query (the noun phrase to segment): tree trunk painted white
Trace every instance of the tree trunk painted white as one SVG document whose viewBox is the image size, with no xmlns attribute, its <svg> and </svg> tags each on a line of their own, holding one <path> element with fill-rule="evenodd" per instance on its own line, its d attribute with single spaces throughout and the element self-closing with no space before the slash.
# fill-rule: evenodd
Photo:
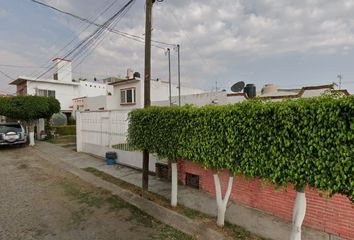
<svg viewBox="0 0 354 240">
<path fill-rule="evenodd" d="M 295 201 L 295 205 L 293 210 L 292 225 L 292 230 L 290 238 L 290 240 L 301 240 L 301 227 L 305 216 L 306 210 L 306 198 L 305 193 L 302 189 L 298 189 Z"/>
<path fill-rule="evenodd" d="M 171 165 L 171 172 L 172 170 L 171 179 L 172 184 L 171 193 L 171 205 L 172 207 L 176 207 L 177 206 L 177 202 L 178 186 L 178 179 L 177 164 L 176 162 L 172 162 Z"/>
<path fill-rule="evenodd" d="M 220 182 L 218 174 L 215 170 L 213 173 L 213 174 L 215 189 L 216 194 L 217 212 L 217 225 L 221 227 L 224 226 L 225 216 L 225 214 L 227 206 L 228 201 L 231 194 L 232 187 L 233 181 L 233 176 L 230 175 L 229 178 L 227 189 L 223 200 L 222 195 L 222 194 Z"/>
<path fill-rule="evenodd" d="M 33 124 L 32 122 L 28 124 L 29 138 L 29 144 L 30 146 L 34 146 L 35 145 L 34 134 L 34 129 Z"/>
<path fill-rule="evenodd" d="M 30 143 L 29 144 L 30 146 L 34 146 L 35 145 L 34 136 L 34 132 L 32 131 L 29 132 L 29 137 Z"/>
</svg>

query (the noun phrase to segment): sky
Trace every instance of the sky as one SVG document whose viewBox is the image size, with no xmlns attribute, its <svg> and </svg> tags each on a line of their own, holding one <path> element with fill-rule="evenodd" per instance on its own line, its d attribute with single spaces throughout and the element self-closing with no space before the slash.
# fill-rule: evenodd
<svg viewBox="0 0 354 240">
<path fill-rule="evenodd" d="M 183 86 L 199 88 L 210 91 L 225 89 L 230 92 L 230 86 L 239 81 L 256 84 L 258 91 L 266 84 L 272 83 L 281 88 L 294 88 L 338 82 L 337 74 L 343 74 L 342 88 L 354 93 L 354 1 L 349 0 L 219 0 L 166 0 L 154 3 L 152 39 L 157 41 L 173 44 L 181 44 L 181 80 Z M 37 77 L 49 67 L 53 58 L 65 56 L 80 41 L 98 28 L 27 0 L 0 0 L 0 72 L 0 93 L 12 93 L 16 90 L 7 84 L 14 79 L 21 75 Z M 104 37 L 85 59 L 73 59 L 74 78 L 100 79 L 111 76 L 125 76 L 128 67 L 144 75 L 144 43 L 105 31 Z M 103 23 L 116 12 L 128 0 L 38 0 L 76 15 Z M 115 29 L 144 38 L 145 26 L 145 0 L 136 0 L 128 12 L 114 27 Z M 168 81 L 168 62 L 166 50 L 152 46 L 152 77 Z M 175 47 L 171 46 L 172 81 L 177 83 L 177 53 Z M 100 15 L 104 8 L 112 3 L 113 4 L 105 13 Z M 168 45 L 155 44 L 164 48 Z"/>
</svg>

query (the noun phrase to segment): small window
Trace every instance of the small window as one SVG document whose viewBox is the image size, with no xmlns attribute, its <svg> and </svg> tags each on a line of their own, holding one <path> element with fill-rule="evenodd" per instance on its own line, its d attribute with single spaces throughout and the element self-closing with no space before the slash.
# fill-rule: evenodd
<svg viewBox="0 0 354 240">
<path fill-rule="evenodd" d="M 129 89 L 123 89 L 120 91 L 121 95 L 121 104 L 135 104 L 136 102 L 136 92 L 135 88 L 131 88 Z"/>
<path fill-rule="evenodd" d="M 38 96 L 53 97 L 55 98 L 55 91 L 53 90 L 37 89 L 36 91 L 36 95 Z"/>
<path fill-rule="evenodd" d="M 55 91 L 53 90 L 48 90 L 48 97 L 54 97 L 55 99 Z"/>
<path fill-rule="evenodd" d="M 121 94 L 121 103 L 126 103 L 126 91 L 123 91 L 122 89 Z"/>
<path fill-rule="evenodd" d="M 35 95 L 40 96 L 47 96 L 47 90 L 39 89 L 37 90 L 37 94 Z"/>
</svg>

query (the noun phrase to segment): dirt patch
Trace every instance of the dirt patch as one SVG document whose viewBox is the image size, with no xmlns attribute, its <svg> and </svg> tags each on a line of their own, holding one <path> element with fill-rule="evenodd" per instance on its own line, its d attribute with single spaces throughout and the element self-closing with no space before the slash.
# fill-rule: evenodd
<svg viewBox="0 0 354 240">
<path fill-rule="evenodd" d="M 103 239 L 108 240 L 123 239 L 193 239 L 177 230 L 176 230 L 157 221 L 153 218 L 108 192 L 85 183 L 78 178 L 64 171 L 58 169 L 48 162 L 39 158 L 31 148 L 1 150 L 0 173 L 0 239 L 12 240 L 53 239 Z"/>
</svg>

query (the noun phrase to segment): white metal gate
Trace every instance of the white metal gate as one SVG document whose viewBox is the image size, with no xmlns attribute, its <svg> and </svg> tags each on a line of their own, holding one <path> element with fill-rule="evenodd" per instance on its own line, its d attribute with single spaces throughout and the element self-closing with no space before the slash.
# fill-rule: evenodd
<svg viewBox="0 0 354 240">
<path fill-rule="evenodd" d="M 127 144 L 128 122 L 128 115 L 131 110 L 113 110 L 110 111 L 77 112 L 76 116 L 77 140 L 77 151 L 84 152 L 103 157 L 107 151 L 116 151 L 118 154 L 118 162 L 127 165 L 138 168 L 142 168 L 142 152 L 135 152 L 130 150 Z M 149 170 L 155 173 L 155 164 L 157 160 L 154 156 L 150 155 L 150 161 Z"/>
</svg>

